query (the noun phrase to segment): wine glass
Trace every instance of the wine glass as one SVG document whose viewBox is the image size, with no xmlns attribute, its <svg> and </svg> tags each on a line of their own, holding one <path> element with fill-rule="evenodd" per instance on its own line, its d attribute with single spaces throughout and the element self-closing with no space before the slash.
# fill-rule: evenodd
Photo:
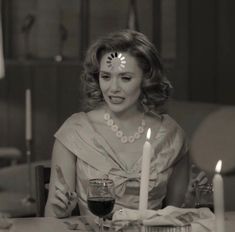
<svg viewBox="0 0 235 232">
<path fill-rule="evenodd" d="M 206 184 L 202 185 L 196 185 L 195 188 L 195 193 L 196 193 L 195 197 L 196 201 L 195 204 L 195 208 L 207 207 L 208 208 L 213 212 L 214 212 L 213 201 L 213 191 L 212 184 Z"/>
<path fill-rule="evenodd" d="M 113 209 L 115 202 L 115 195 L 114 184 L 113 180 L 105 178 L 104 179 L 100 178 L 101 179 L 98 178 L 94 179 L 90 179 L 88 185 L 87 201 L 89 210 L 95 215 L 99 217 L 99 232 L 103 232 L 103 221 L 104 217 L 111 213 Z"/>
</svg>

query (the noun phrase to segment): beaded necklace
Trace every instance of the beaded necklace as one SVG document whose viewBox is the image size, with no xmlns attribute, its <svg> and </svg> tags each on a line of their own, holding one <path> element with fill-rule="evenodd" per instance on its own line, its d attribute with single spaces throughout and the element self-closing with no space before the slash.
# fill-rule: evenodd
<svg viewBox="0 0 235 232">
<path fill-rule="evenodd" d="M 104 120 L 105 120 L 108 127 L 110 127 L 110 128 L 120 140 L 123 143 L 132 143 L 136 140 L 139 139 L 144 132 L 145 131 L 145 127 L 146 123 L 144 119 L 142 119 L 141 124 L 138 128 L 134 135 L 128 136 L 124 135 L 124 132 L 121 130 L 119 128 L 115 123 L 113 119 L 111 118 L 110 114 L 106 112 L 104 115 Z"/>
</svg>

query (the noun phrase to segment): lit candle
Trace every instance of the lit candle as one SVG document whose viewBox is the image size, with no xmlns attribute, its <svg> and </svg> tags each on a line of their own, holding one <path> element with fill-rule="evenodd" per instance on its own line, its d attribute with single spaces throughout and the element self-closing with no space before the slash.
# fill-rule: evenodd
<svg viewBox="0 0 235 232">
<path fill-rule="evenodd" d="M 216 172 L 213 179 L 213 183 L 214 193 L 213 191 L 214 197 L 214 203 L 215 221 L 215 226 L 216 232 L 223 232 L 225 231 L 224 226 L 224 197 L 223 182 L 222 175 L 221 177 L 220 173 L 222 166 L 222 162 L 223 161 L 219 160 L 216 165 L 215 172 Z"/>
<path fill-rule="evenodd" d="M 143 149 L 142 161 L 141 178 L 140 187 L 139 206 L 139 210 L 141 210 L 142 211 L 147 209 L 148 203 L 148 189 L 149 181 L 150 163 L 152 151 L 152 147 L 149 141 L 151 134 L 151 129 L 149 128 L 147 132 L 147 139 L 144 144 Z"/>
<path fill-rule="evenodd" d="M 25 129 L 25 139 L 28 141 L 32 139 L 32 120 L 31 116 L 32 118 L 31 102 L 31 93 L 30 89 L 26 89 L 25 96 L 26 111 L 25 114 L 26 112 L 25 124 L 26 128 Z"/>
</svg>

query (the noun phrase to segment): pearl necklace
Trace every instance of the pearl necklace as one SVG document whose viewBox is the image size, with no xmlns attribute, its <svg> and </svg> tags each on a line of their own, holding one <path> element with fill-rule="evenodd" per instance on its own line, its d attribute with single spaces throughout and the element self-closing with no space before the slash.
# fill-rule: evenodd
<svg viewBox="0 0 235 232">
<path fill-rule="evenodd" d="M 111 117 L 109 113 L 106 112 L 104 115 L 104 120 L 106 121 L 107 127 L 108 125 L 115 134 L 121 141 L 123 143 L 128 143 L 126 142 L 132 143 L 136 140 L 140 138 L 143 133 L 145 129 L 144 129 L 146 124 L 144 119 L 142 119 L 141 124 L 138 128 L 134 135 L 128 136 L 124 135 L 124 132 L 121 130 L 119 128 L 114 122 L 114 121 Z"/>
</svg>

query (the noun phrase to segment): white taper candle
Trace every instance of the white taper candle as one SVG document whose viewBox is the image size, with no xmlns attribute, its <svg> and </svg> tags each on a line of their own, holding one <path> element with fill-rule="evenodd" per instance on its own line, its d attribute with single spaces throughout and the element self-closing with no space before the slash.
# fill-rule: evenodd
<svg viewBox="0 0 235 232">
<path fill-rule="evenodd" d="M 213 179 L 213 183 L 214 193 L 213 191 L 214 197 L 214 203 L 215 221 L 215 226 L 216 232 L 223 232 L 225 231 L 224 214 L 224 194 L 223 179 L 220 173 L 222 166 L 222 162 L 220 159 L 217 163 L 215 170 L 216 173 L 215 174 Z"/>
<path fill-rule="evenodd" d="M 30 89 L 26 89 L 25 96 L 25 106 L 26 104 L 25 109 L 26 109 L 25 112 L 25 139 L 28 141 L 32 139 L 32 116 L 31 95 L 31 91 Z"/>
<path fill-rule="evenodd" d="M 151 134 L 151 129 L 149 128 L 147 132 L 147 139 L 144 144 L 143 149 L 142 161 L 141 176 L 140 188 L 139 205 L 139 210 L 142 211 L 147 209 L 148 205 L 148 191 L 149 179 L 150 167 L 150 163 L 152 152 L 152 147 L 149 141 Z"/>
</svg>

